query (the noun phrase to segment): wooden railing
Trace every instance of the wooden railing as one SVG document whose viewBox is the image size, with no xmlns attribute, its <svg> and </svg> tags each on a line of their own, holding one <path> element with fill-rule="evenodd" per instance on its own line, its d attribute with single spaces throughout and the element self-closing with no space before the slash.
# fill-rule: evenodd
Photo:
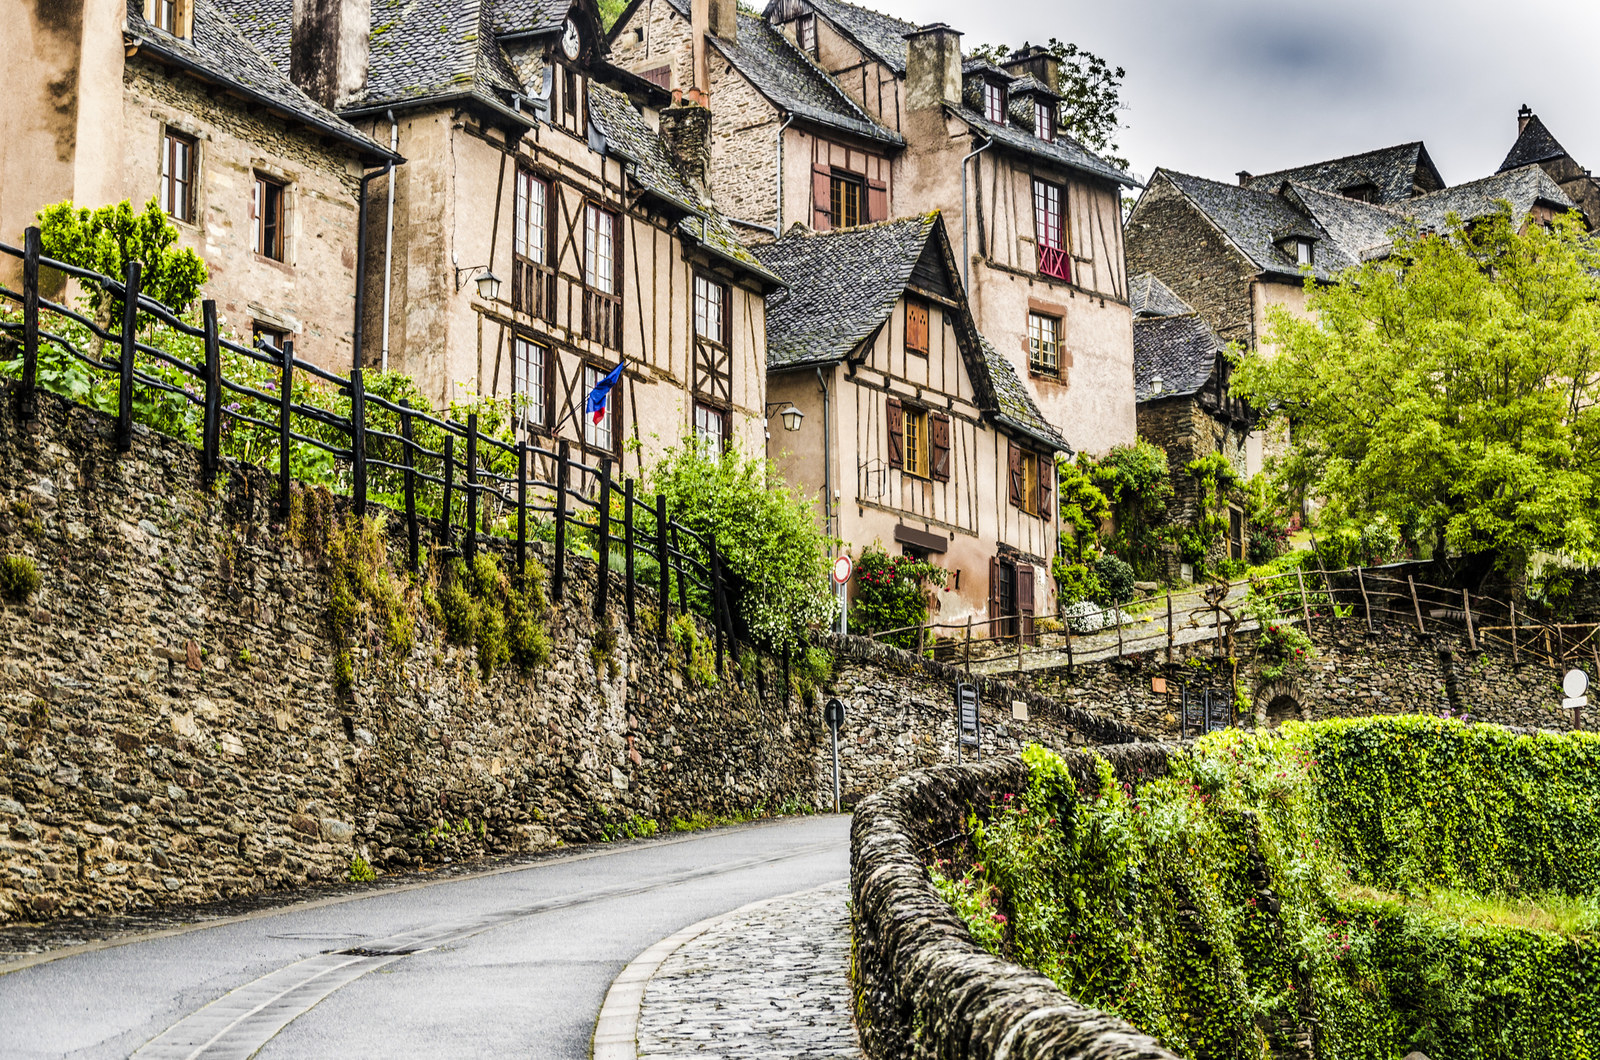
<svg viewBox="0 0 1600 1060">
<path fill-rule="evenodd" d="M 554 319 L 556 281 L 555 269 L 519 258 L 513 260 L 511 295 L 512 307 L 514 311 L 526 313 L 540 320 L 550 321 Z"/>
<path fill-rule="evenodd" d="M 1053 247 L 1041 243 L 1038 247 L 1038 270 L 1040 274 L 1067 282 L 1071 282 L 1071 261 L 1069 252 L 1065 248 Z"/>
<path fill-rule="evenodd" d="M 583 290 L 582 313 L 583 334 L 587 338 L 600 343 L 607 348 L 620 349 L 622 341 L 622 300 L 620 295 L 604 293 L 589 287 Z"/>
</svg>

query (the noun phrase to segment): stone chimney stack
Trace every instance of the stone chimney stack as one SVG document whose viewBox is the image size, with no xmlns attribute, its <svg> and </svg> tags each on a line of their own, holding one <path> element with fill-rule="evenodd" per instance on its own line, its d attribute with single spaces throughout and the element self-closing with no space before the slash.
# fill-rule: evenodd
<svg viewBox="0 0 1600 1060">
<path fill-rule="evenodd" d="M 906 84 L 906 106 L 908 111 L 922 110 L 946 104 L 959 107 L 962 88 L 962 60 L 960 46 L 961 34 L 943 23 L 934 23 L 907 34 L 908 46 Z"/>
<path fill-rule="evenodd" d="M 659 112 L 659 135 L 679 171 L 690 185 L 704 196 L 707 192 L 709 165 L 711 115 L 708 107 L 686 100 L 681 102 L 676 101 Z"/>
<path fill-rule="evenodd" d="M 719 39 L 730 44 L 735 43 L 737 38 L 737 0 L 711 0 L 709 16 L 710 32 Z"/>
<path fill-rule="evenodd" d="M 1022 48 L 1003 61 L 1002 66 L 1005 70 L 1015 76 L 1031 76 L 1052 90 L 1058 90 L 1059 62 L 1055 55 L 1043 47 L 1030 45 L 1025 42 Z"/>
<path fill-rule="evenodd" d="M 294 0 L 290 47 L 290 79 L 313 99 L 331 110 L 365 89 L 369 59 L 370 0 Z"/>
<path fill-rule="evenodd" d="M 1517 117 L 1518 129 L 1518 134 L 1522 134 L 1533 115 L 1533 111 L 1524 103 L 1519 109 Z"/>
</svg>

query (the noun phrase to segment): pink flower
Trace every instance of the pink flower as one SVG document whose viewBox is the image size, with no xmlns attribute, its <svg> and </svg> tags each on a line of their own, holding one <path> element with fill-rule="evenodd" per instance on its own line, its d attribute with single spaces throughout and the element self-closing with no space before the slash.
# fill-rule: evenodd
<svg viewBox="0 0 1600 1060">
<path fill-rule="evenodd" d="M 997 923 L 1003 924 L 1007 922 L 1007 918 L 1002 914 L 996 913 L 992 915 L 992 920 Z"/>
</svg>

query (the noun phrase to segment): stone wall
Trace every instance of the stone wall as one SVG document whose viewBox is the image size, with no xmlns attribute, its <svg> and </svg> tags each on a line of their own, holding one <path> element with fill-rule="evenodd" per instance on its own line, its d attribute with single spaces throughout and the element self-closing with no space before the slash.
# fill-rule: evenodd
<svg viewBox="0 0 1600 1060">
<path fill-rule="evenodd" d="M 1131 276 L 1151 272 L 1198 312 L 1224 342 L 1254 343 L 1252 285 L 1255 270 L 1169 181 L 1158 177 L 1151 181 L 1126 225 L 1127 272 Z"/>
<path fill-rule="evenodd" d="M 996 957 L 975 944 L 960 916 L 936 893 L 925 871 L 930 845 L 965 830 L 967 812 L 1025 783 L 1026 770 L 1018 758 L 1003 758 L 973 766 L 946 766 L 909 775 L 861 803 L 853 819 L 851 865 L 853 954 L 852 969 L 857 1027 L 864 1052 L 872 1060 L 930 1060 L 935 1057 L 1083 1060 L 1176 1060 L 1175 1056 L 1121 1020 L 1078 1003 L 1043 975 Z M 1101 748 L 1123 781 L 1164 773 L 1168 751 L 1159 744 Z M 1093 764 L 1087 755 L 1070 755 L 1066 761 L 1081 784 L 1091 781 Z"/>
<path fill-rule="evenodd" d="M 801 708 L 775 672 L 703 688 L 683 673 L 683 654 L 620 622 L 620 580 L 613 585 L 610 648 L 591 616 L 593 566 L 575 564 L 564 604 L 547 612 L 551 662 L 529 674 L 507 664 L 484 679 L 472 649 L 449 644 L 419 599 L 441 589 L 433 574 L 404 591 L 415 625 L 415 648 L 398 655 L 371 619 L 356 623 L 350 688 L 341 692 L 329 616 L 331 563 L 323 527 L 341 511 L 337 500 L 301 492 L 289 526 L 276 521 L 271 476 L 251 466 L 228 466 L 214 487 L 202 482 L 197 451 L 137 427 L 131 453 L 116 453 L 108 418 L 42 393 L 34 420 L 18 421 L 12 389 L 0 389 L 0 556 L 26 555 L 43 581 L 26 603 L 5 602 L 0 621 L 0 920 L 114 912 L 158 903 L 202 901 L 345 875 L 357 855 L 382 868 L 483 852 L 532 850 L 602 836 L 636 814 L 667 826 L 675 815 L 819 804 L 824 733 L 815 710 Z M 403 556 L 403 523 L 389 519 L 390 556 Z"/>
</svg>

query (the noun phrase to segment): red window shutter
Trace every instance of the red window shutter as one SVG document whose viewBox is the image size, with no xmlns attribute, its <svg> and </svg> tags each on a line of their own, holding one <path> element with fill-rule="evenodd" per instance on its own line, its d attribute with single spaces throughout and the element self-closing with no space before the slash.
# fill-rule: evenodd
<svg viewBox="0 0 1600 1060">
<path fill-rule="evenodd" d="M 1032 642 L 1034 613 L 1034 567 L 1030 564 L 1018 563 L 1016 567 L 1016 589 L 1017 609 L 1020 616 L 1018 632 L 1024 641 Z"/>
<path fill-rule="evenodd" d="M 906 305 L 906 324 L 905 345 L 908 350 L 925 354 L 929 352 L 929 311 L 927 305 L 917 301 L 907 300 Z"/>
<path fill-rule="evenodd" d="M 1055 471 L 1053 457 L 1041 453 L 1038 457 L 1038 487 L 1037 512 L 1041 518 L 1051 519 Z"/>
<path fill-rule="evenodd" d="M 1023 463 L 1023 452 L 1015 443 L 1009 445 L 1008 460 L 1009 492 L 1010 503 L 1017 508 L 1024 508 L 1023 490 L 1024 486 Z"/>
<path fill-rule="evenodd" d="M 950 416 L 942 413 L 929 413 L 930 433 L 930 477 L 935 481 L 946 482 L 950 481 Z"/>
<path fill-rule="evenodd" d="M 813 163 L 812 171 L 813 193 L 813 228 L 818 231 L 826 231 L 832 228 L 831 205 L 831 168 L 825 165 Z"/>
<path fill-rule="evenodd" d="M 868 191 L 866 207 L 867 211 L 866 221 L 870 223 L 886 220 L 888 216 L 888 192 L 886 182 L 879 180 L 867 180 Z"/>
<path fill-rule="evenodd" d="M 902 405 L 900 399 L 891 397 L 887 401 L 886 415 L 888 463 L 891 468 L 904 469 L 904 422 Z"/>
</svg>

